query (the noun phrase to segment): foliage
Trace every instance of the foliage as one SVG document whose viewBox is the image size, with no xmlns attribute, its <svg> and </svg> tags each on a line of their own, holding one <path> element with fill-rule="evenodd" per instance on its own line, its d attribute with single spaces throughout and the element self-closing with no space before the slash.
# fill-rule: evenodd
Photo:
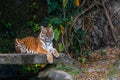
<svg viewBox="0 0 120 80">
<path fill-rule="evenodd" d="M 60 31 L 56 28 L 54 31 L 55 40 L 57 41 L 59 37 L 60 33 Z"/>
<path fill-rule="evenodd" d="M 6 38 L 10 38 L 15 36 L 14 30 L 12 22 L 5 22 L 1 20 L 0 23 L 1 28 L 0 29 L 1 32 L 4 31 L 2 35 L 2 37 Z"/>
<path fill-rule="evenodd" d="M 69 16 L 66 18 L 62 17 L 64 16 L 63 11 L 62 9 L 66 8 L 67 5 L 69 1 L 67 0 L 55 1 L 57 0 L 48 0 L 48 16 L 50 16 L 45 19 L 47 20 L 45 20 L 47 24 L 49 24 L 50 27 L 52 25 L 54 28 L 55 38 L 56 42 L 59 38 L 61 33 L 63 36 L 64 34 L 64 28 L 65 28 L 64 24 L 68 23 L 66 22 L 71 22 L 69 17 L 71 16 Z"/>
<path fill-rule="evenodd" d="M 80 73 L 80 71 L 70 66 L 63 64 L 58 64 L 60 65 L 56 65 L 56 69 L 65 71 L 71 74 L 71 75 L 75 75 Z"/>
<path fill-rule="evenodd" d="M 59 52 L 62 52 L 64 48 L 62 43 L 59 43 L 58 46 Z"/>
<path fill-rule="evenodd" d="M 0 47 L 0 52 L 4 52 L 4 53 L 12 51 L 14 51 L 13 45 L 14 43 L 13 38 L 15 37 L 15 30 L 12 22 L 8 21 L 10 22 L 6 22 L 2 20 L 0 20 L 0 32 L 3 32 L 1 33 L 0 34 L 0 43 L 1 49 Z M 12 40 L 13 42 L 9 41 Z M 7 50 L 6 48 L 7 45 Z M 12 44 L 12 45 L 11 46 L 11 44 Z M 8 48 L 9 48 L 9 49 L 8 50 Z"/>
<path fill-rule="evenodd" d="M 40 30 L 40 28 L 39 24 L 34 21 L 28 21 L 27 24 L 28 27 L 31 27 L 34 32 L 36 32 Z"/>
<path fill-rule="evenodd" d="M 13 1 L 5 0 L 0 3 L 0 52 L 3 53 L 15 52 L 14 42 L 16 37 L 18 38 L 22 38 L 30 35 L 32 36 L 34 35 L 36 37 L 35 35 L 37 35 L 39 30 L 41 29 L 39 28 L 41 23 L 42 23 L 42 21 L 47 14 L 46 15 L 47 7 L 47 1 L 37 0 L 27 1 L 15 1 L 17 0 Z M 40 2 L 42 1 L 42 3 Z"/>
<path fill-rule="evenodd" d="M 105 50 L 101 50 L 100 53 L 101 56 L 105 56 L 106 55 L 106 51 Z"/>
<path fill-rule="evenodd" d="M 108 1 L 104 1 L 98 0 L 96 4 L 96 0 L 90 0 L 92 1 L 86 0 L 64 0 L 58 1 L 52 0 L 48 0 L 48 18 L 46 18 L 46 23 L 53 26 L 54 27 L 55 35 L 55 39 L 57 42 L 57 44 L 61 43 L 63 46 L 65 54 L 66 53 L 77 59 L 78 59 L 81 57 L 85 57 L 86 55 L 87 59 L 91 54 L 92 51 L 97 49 L 109 46 L 113 47 L 114 46 L 120 46 L 118 45 L 119 41 L 117 39 L 119 35 L 118 33 L 119 33 L 118 27 L 120 27 L 115 23 L 117 22 L 118 24 L 119 20 L 116 20 L 116 17 L 114 20 L 110 18 L 110 15 L 116 16 L 120 16 L 117 14 L 111 12 L 115 11 L 110 8 L 111 5 L 111 8 L 113 4 L 113 3 Z M 103 50 L 100 54 L 104 56 L 105 54 Z M 59 46 L 58 44 L 58 48 L 61 48 Z M 115 27 L 113 26 L 117 26 L 117 28 Z M 107 26 L 107 27 L 104 26 L 108 25 Z M 85 61 L 83 60 L 82 60 L 83 62 Z M 116 22 L 113 21 L 115 20 Z M 107 24 L 106 22 L 107 20 Z M 61 49 L 57 49 L 59 50 Z M 102 5 L 99 5 L 100 4 Z"/>
<path fill-rule="evenodd" d="M 59 45 L 57 46 L 59 51 L 62 52 L 64 50 L 65 53 L 70 53 L 68 54 L 72 53 L 73 55 L 76 55 L 80 57 L 81 55 L 81 53 L 85 52 L 85 53 L 88 57 L 90 54 L 90 52 L 87 48 L 87 51 L 83 50 L 84 47 L 85 49 L 86 42 L 85 44 L 85 39 L 87 36 L 87 32 L 79 28 L 80 29 L 75 30 L 75 29 L 71 27 L 74 22 L 74 18 L 76 18 L 76 17 L 82 10 L 82 8 L 80 6 L 80 1 L 83 1 L 81 0 L 58 0 L 60 1 L 52 0 L 48 0 L 48 16 L 50 16 L 45 19 L 45 22 L 50 25 L 47 26 L 53 26 L 54 28 L 55 37 L 55 41 L 57 41 Z M 75 51 L 75 54 L 73 54 L 74 53 Z"/>
<path fill-rule="evenodd" d="M 46 64 L 35 64 L 33 65 L 23 65 L 22 68 L 22 72 L 26 74 L 26 73 L 30 73 L 30 72 L 34 73 L 38 73 L 41 69 L 45 68 Z"/>
</svg>

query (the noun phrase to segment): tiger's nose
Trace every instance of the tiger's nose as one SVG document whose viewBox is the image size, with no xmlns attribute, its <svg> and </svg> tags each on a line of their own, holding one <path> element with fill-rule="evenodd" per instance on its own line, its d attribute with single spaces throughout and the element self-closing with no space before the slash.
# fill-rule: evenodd
<svg viewBox="0 0 120 80">
<path fill-rule="evenodd" d="M 48 37 L 48 39 L 51 39 L 51 37 Z"/>
<path fill-rule="evenodd" d="M 50 37 L 46 37 L 46 39 L 50 39 Z"/>
</svg>

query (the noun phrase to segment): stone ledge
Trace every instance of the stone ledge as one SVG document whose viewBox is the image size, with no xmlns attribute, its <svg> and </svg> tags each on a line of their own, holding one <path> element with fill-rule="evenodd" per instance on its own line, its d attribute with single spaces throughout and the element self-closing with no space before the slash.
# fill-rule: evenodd
<svg viewBox="0 0 120 80">
<path fill-rule="evenodd" d="M 49 64 L 47 61 L 46 55 L 42 54 L 19 54 L 15 53 L 17 54 L 0 54 L 0 64 Z M 78 64 L 80 63 L 75 60 L 69 57 L 63 53 L 59 53 L 60 55 L 60 57 L 59 58 L 55 58 L 54 56 L 54 63 L 59 63 L 72 64 L 72 65 L 76 64 L 80 65 Z"/>
</svg>

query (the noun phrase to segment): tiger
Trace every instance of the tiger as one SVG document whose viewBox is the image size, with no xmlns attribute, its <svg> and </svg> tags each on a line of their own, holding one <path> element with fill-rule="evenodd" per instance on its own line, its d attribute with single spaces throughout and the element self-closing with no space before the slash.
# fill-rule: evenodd
<svg viewBox="0 0 120 80">
<path fill-rule="evenodd" d="M 57 49 L 53 48 L 53 42 L 52 42 L 54 38 L 54 32 L 52 27 L 48 28 L 41 26 L 41 28 L 39 36 L 36 38 L 32 36 L 28 36 L 24 38 L 21 39 L 17 38 L 15 40 L 15 48 L 17 53 L 25 53 L 30 54 L 28 53 L 37 54 L 45 54 L 47 56 L 47 60 L 49 63 L 53 63 L 53 56 L 57 57 L 55 58 L 59 57 L 59 53 L 58 53 Z"/>
</svg>

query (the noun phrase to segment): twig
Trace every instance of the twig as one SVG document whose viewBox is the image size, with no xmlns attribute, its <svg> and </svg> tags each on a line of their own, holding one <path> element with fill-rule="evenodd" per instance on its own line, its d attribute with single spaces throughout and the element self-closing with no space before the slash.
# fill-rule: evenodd
<svg viewBox="0 0 120 80">
<path fill-rule="evenodd" d="M 91 5 L 90 6 L 90 7 L 83 11 L 81 14 L 77 15 L 77 16 L 74 20 L 74 21 L 73 25 L 75 23 L 77 19 L 88 11 L 93 8 L 96 4 L 95 3 Z"/>
<path fill-rule="evenodd" d="M 120 6 L 115 12 L 114 10 L 114 14 L 118 13 L 120 10 Z"/>
<path fill-rule="evenodd" d="M 83 7 L 86 2 L 86 0 L 83 0 L 80 6 L 79 7 L 79 8 Z"/>
<path fill-rule="evenodd" d="M 62 37 L 62 43 L 64 47 L 66 54 L 70 57 L 71 57 L 67 50 L 65 45 L 64 42 L 63 35 Z"/>
<path fill-rule="evenodd" d="M 111 20 L 110 16 L 107 10 L 103 1 L 104 0 L 100 0 L 102 1 L 103 8 L 105 12 L 105 14 L 107 18 L 109 25 L 111 29 L 112 35 L 115 42 L 117 42 L 116 37 L 114 33 L 114 27 Z"/>
<path fill-rule="evenodd" d="M 79 17 L 81 16 L 91 9 L 97 4 L 95 3 L 91 5 L 90 6 L 90 7 L 84 10 L 81 14 L 77 15 L 77 16 L 73 21 L 72 25 L 71 25 L 69 33 L 70 32 L 71 34 L 71 30 L 74 25 Z"/>
</svg>

